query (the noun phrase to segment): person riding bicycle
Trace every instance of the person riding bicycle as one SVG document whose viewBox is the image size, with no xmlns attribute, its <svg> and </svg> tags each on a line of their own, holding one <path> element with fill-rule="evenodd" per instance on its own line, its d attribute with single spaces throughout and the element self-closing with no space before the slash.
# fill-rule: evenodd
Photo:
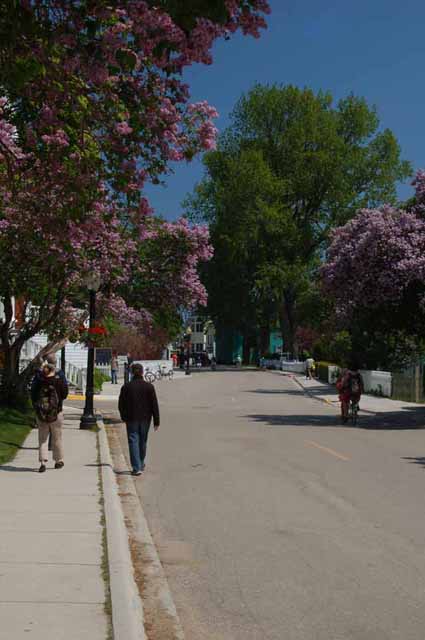
<svg viewBox="0 0 425 640">
<path fill-rule="evenodd" d="M 341 412 L 342 422 L 345 423 L 348 421 L 348 417 L 350 402 L 359 404 L 361 396 L 364 391 L 364 386 L 363 379 L 359 371 L 359 367 L 357 362 L 353 360 L 348 368 L 342 371 L 337 382 L 337 388 L 339 392 L 339 397 L 341 404 Z"/>
</svg>

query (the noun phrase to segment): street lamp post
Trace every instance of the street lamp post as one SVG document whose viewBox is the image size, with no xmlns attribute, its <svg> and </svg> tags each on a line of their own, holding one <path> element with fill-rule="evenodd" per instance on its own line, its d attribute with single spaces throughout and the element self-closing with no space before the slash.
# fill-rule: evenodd
<svg viewBox="0 0 425 640">
<path fill-rule="evenodd" d="M 93 343 L 90 343 L 88 348 L 87 365 L 87 375 L 85 401 L 84 411 L 80 423 L 80 429 L 90 429 L 98 425 L 94 411 L 94 376 L 95 354 L 95 349 Z M 96 317 L 96 294 L 100 287 L 100 279 L 96 274 L 91 274 L 86 278 L 85 283 L 89 291 L 90 306 L 89 307 L 89 328 L 94 329 Z"/>
<path fill-rule="evenodd" d="M 191 343 L 191 336 L 192 330 L 190 326 L 189 325 L 186 332 L 185 339 L 187 347 L 187 357 L 185 375 L 191 375 L 190 366 Z"/>
</svg>

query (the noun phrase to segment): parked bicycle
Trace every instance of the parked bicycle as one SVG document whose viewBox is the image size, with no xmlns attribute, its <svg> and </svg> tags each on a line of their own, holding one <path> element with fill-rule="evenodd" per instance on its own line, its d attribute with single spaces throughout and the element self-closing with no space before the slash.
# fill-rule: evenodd
<svg viewBox="0 0 425 640">
<path fill-rule="evenodd" d="M 157 380 L 155 373 L 148 369 L 146 369 L 144 373 L 144 378 L 146 382 L 153 383 Z"/>
</svg>

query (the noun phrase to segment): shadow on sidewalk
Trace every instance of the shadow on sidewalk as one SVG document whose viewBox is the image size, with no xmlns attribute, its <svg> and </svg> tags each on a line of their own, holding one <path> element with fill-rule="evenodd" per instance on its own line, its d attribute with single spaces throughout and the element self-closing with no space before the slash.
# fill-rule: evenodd
<svg viewBox="0 0 425 640">
<path fill-rule="evenodd" d="M 381 430 L 412 430 L 425 429 L 425 411 L 422 407 L 421 409 L 406 410 L 402 412 L 388 412 L 384 414 L 366 415 L 360 413 L 357 424 L 355 427 L 349 422 L 342 426 L 339 415 L 301 415 L 303 414 L 281 415 L 253 414 L 242 416 L 256 422 L 263 423 L 267 426 L 276 427 L 330 427 L 343 429 L 347 428 Z"/>
<path fill-rule="evenodd" d="M 112 468 L 113 472 L 117 475 L 131 475 L 131 471 L 118 471 L 112 467 L 113 466 L 107 463 L 90 463 L 83 466 L 88 467 L 93 467 L 98 468 L 107 467 Z"/>
<path fill-rule="evenodd" d="M 0 465 L 0 472 L 16 472 L 37 473 L 38 469 L 26 467 L 17 467 L 10 465 Z"/>
</svg>

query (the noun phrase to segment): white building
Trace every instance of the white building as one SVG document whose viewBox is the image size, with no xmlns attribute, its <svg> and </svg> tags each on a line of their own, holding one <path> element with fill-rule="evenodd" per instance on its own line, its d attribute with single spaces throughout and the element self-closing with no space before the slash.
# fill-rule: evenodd
<svg viewBox="0 0 425 640">
<path fill-rule="evenodd" d="M 189 325 L 192 331 L 191 337 L 192 351 L 194 353 L 199 353 L 206 352 L 210 357 L 214 355 L 215 357 L 215 328 L 213 322 L 204 316 L 198 315 L 193 315 L 189 321 Z"/>
</svg>

